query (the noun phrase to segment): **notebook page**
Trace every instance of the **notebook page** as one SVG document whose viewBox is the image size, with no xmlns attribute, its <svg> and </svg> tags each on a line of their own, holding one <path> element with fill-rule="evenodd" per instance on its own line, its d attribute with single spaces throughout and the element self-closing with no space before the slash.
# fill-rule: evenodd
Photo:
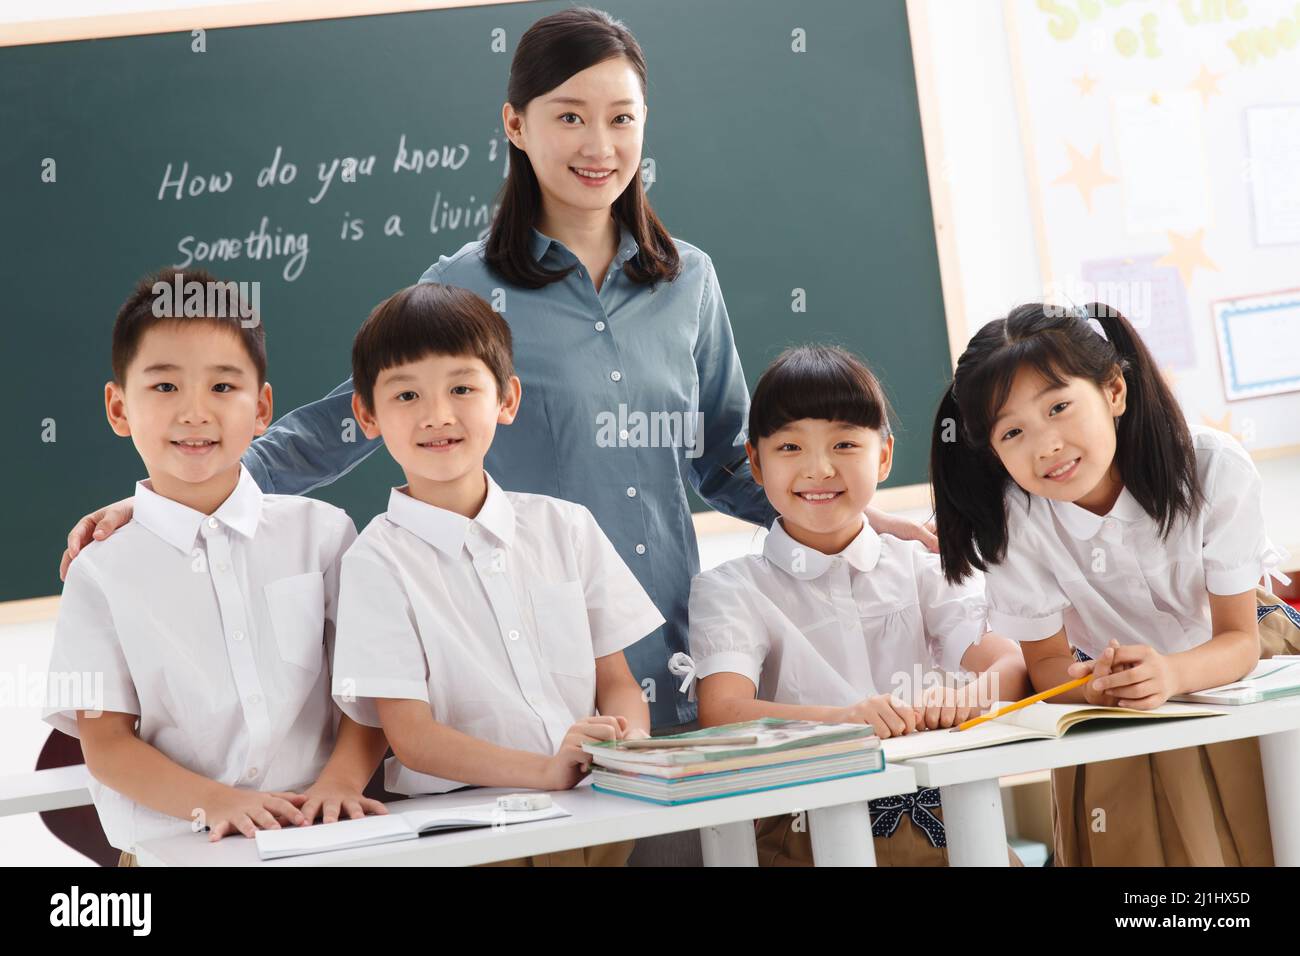
<svg viewBox="0 0 1300 956">
<path fill-rule="evenodd" d="M 296 855 L 414 838 L 416 832 L 402 814 L 368 815 L 359 819 L 347 819 L 327 824 L 317 823 L 304 827 L 285 827 L 279 830 L 259 830 L 255 835 L 260 858 L 266 859 L 281 855 Z"/>
</svg>

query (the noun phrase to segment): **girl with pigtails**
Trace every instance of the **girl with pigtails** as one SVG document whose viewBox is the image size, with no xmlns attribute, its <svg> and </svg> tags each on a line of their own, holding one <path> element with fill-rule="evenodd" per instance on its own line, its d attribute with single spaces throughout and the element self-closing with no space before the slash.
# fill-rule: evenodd
<svg viewBox="0 0 1300 956">
<path fill-rule="evenodd" d="M 930 455 L 942 569 L 956 584 L 977 570 L 985 572 L 990 629 L 1020 642 L 1035 692 L 1090 674 L 1095 679 L 1056 700 L 1152 710 L 1174 696 L 1237 680 L 1252 670 L 1261 656 L 1256 585 L 1279 561 L 1265 533 L 1259 476 L 1247 452 L 1230 434 L 1189 425 L 1144 343 L 1125 316 L 1102 304 L 1068 310 L 1030 303 L 986 325 L 970 340 L 937 413 Z M 1252 738 L 1054 770 L 1053 809 L 1056 865 L 1271 865 L 1273 861 L 1257 739 Z M 1266 650 L 1295 650 L 1295 634 Z"/>
</svg>

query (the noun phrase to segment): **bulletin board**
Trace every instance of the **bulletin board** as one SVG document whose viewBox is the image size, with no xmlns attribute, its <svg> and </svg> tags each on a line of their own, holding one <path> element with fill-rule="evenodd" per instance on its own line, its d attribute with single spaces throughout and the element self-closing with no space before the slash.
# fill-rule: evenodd
<svg viewBox="0 0 1300 956">
<path fill-rule="evenodd" d="M 1164 2 L 1080 0 L 1004 0 L 1032 212 L 1046 299 L 1063 302 L 1102 301 L 1119 309 L 1137 325 L 1192 423 L 1232 432 L 1258 459 L 1300 453 L 1300 6 L 1292 0 L 1175 0 Z"/>
</svg>

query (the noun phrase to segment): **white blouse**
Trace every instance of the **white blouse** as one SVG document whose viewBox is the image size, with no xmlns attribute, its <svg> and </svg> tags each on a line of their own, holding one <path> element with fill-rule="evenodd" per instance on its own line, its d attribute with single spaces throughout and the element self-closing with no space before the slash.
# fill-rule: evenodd
<svg viewBox="0 0 1300 956">
<path fill-rule="evenodd" d="M 1074 504 L 1031 496 L 1014 487 L 1007 493 L 1008 545 L 1005 560 L 989 569 L 986 580 L 992 630 L 1018 641 L 1036 641 L 1052 636 L 1064 626 L 1071 645 L 1095 659 L 1114 638 L 1122 644 L 1146 644 L 1163 654 L 1178 653 L 1212 638 L 1208 594 L 1231 595 L 1251 590 L 1283 557 L 1267 540 L 1262 509 L 1260 477 L 1248 454 L 1233 437 L 1217 430 L 1193 427 L 1196 467 L 1206 501 L 1198 513 L 1175 523 L 1166 539 L 1161 539 L 1156 523 L 1125 488 L 1108 514 L 1102 517 Z"/>
<path fill-rule="evenodd" d="M 958 672 L 965 652 L 985 633 L 986 609 L 981 581 L 975 579 L 953 587 L 944 580 L 937 557 L 919 543 L 878 534 L 867 525 L 839 555 L 828 555 L 799 543 L 788 535 L 778 517 L 764 540 L 762 554 L 746 555 L 699 574 L 693 581 L 689 602 L 690 644 L 698 680 L 722 671 L 739 673 L 754 682 L 760 699 L 781 703 L 845 707 L 873 695 L 894 692 L 911 699 L 935 670 Z"/>
</svg>

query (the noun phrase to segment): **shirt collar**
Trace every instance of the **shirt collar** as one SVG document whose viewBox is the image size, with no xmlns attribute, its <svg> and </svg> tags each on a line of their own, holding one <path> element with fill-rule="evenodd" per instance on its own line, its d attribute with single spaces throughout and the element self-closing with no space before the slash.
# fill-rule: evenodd
<svg viewBox="0 0 1300 956">
<path fill-rule="evenodd" d="M 621 268 L 624 263 L 635 256 L 639 250 L 639 246 L 629 228 L 620 222 L 619 227 L 620 231 L 619 244 L 612 265 L 616 268 Z M 550 248 L 552 244 L 565 248 L 559 241 L 542 233 L 534 227 L 531 231 L 530 250 L 534 259 L 539 262 Z"/>
<path fill-rule="evenodd" d="M 837 556 L 829 556 L 794 539 L 785 531 L 779 516 L 773 523 L 764 542 L 763 550 L 764 556 L 796 579 L 809 580 L 819 577 L 830 568 L 834 557 L 842 557 L 857 570 L 865 572 L 871 571 L 878 563 L 882 546 L 879 536 L 864 519 L 862 530 Z"/>
<path fill-rule="evenodd" d="M 387 515 L 388 519 L 451 557 L 459 557 L 465 544 L 467 535 L 471 526 L 481 527 L 507 547 L 512 545 L 515 526 L 515 512 L 506 494 L 486 471 L 487 496 L 478 514 L 472 520 L 452 511 L 432 505 L 411 497 L 407 492 L 409 486 L 394 487 L 390 493 Z"/>
<path fill-rule="evenodd" d="M 1073 503 L 1049 499 L 1050 505 L 1057 518 L 1070 534 L 1081 541 L 1093 538 L 1100 530 L 1106 520 L 1112 518 L 1127 522 L 1133 522 L 1146 516 L 1145 511 L 1125 487 L 1120 493 L 1110 511 L 1103 517 Z"/>
<path fill-rule="evenodd" d="M 137 481 L 134 500 L 133 519 L 177 549 L 189 553 L 193 548 L 202 523 L 209 516 L 153 491 L 151 479 Z M 241 463 L 239 479 L 234 490 L 210 517 L 248 538 L 253 538 L 260 521 L 263 494 L 246 466 Z"/>
</svg>

